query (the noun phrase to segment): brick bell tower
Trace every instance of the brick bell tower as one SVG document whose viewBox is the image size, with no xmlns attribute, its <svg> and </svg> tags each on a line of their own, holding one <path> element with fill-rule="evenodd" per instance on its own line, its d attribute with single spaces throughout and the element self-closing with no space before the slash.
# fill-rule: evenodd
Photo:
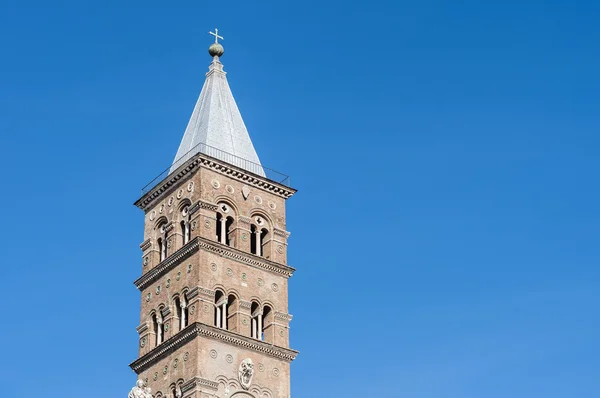
<svg viewBox="0 0 600 398">
<path fill-rule="evenodd" d="M 130 365 L 146 388 L 135 387 L 129 396 L 148 396 L 148 387 L 155 398 L 275 398 L 290 397 L 290 364 L 297 354 L 289 346 L 288 280 L 295 270 L 287 264 L 286 200 L 296 192 L 289 184 L 289 178 L 262 166 L 231 92 L 220 59 L 224 52 L 217 30 L 214 42 L 208 50 L 212 58 L 205 82 L 171 167 L 143 189 L 143 196 L 134 204 L 145 212 L 144 240 L 140 247 L 142 251 L 142 274 L 134 283 L 141 293 L 138 358 Z"/>
</svg>

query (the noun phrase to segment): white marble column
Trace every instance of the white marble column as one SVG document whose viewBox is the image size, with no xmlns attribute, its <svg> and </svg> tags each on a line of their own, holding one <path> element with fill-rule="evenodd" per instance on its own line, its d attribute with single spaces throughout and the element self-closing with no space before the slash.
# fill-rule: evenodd
<svg viewBox="0 0 600 398">
<path fill-rule="evenodd" d="M 181 301 L 181 311 L 180 330 L 184 329 L 186 325 L 186 315 L 185 311 L 187 306 L 187 304 L 184 297 Z"/>
<path fill-rule="evenodd" d="M 223 216 L 221 219 L 221 224 L 220 229 L 221 227 L 221 232 L 220 243 L 225 244 L 226 244 L 226 233 L 227 235 L 226 226 L 227 221 L 226 217 Z"/>
<path fill-rule="evenodd" d="M 260 237 L 261 234 L 259 230 L 258 230 L 254 232 L 255 236 L 254 238 L 255 240 L 256 253 L 255 254 L 259 256 L 262 256 L 262 243 Z"/>
<path fill-rule="evenodd" d="M 227 302 L 226 300 L 223 304 L 222 309 L 222 327 L 223 329 L 227 329 Z"/>
<path fill-rule="evenodd" d="M 184 244 L 186 244 L 189 242 L 190 238 L 190 225 L 189 221 L 187 221 L 185 222 L 184 235 Z"/>
<path fill-rule="evenodd" d="M 157 331 L 157 346 L 162 343 L 163 339 L 163 330 L 164 332 L 163 325 L 163 321 L 162 316 L 158 316 L 157 319 L 158 330 Z"/>
<path fill-rule="evenodd" d="M 217 328 L 221 328 L 221 313 L 220 306 L 216 306 L 216 326 Z"/>
<path fill-rule="evenodd" d="M 251 321 L 251 337 L 256 338 L 257 336 L 256 329 L 257 331 L 257 323 L 256 318 L 253 317 Z"/>
<path fill-rule="evenodd" d="M 263 322 L 262 316 L 263 317 L 262 313 L 259 313 L 257 317 L 258 319 L 258 328 L 257 339 L 262 340 Z"/>
</svg>

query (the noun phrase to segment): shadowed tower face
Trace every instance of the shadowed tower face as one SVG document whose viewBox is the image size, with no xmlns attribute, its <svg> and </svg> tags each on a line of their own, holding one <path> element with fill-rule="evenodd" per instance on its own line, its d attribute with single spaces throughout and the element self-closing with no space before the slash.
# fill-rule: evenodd
<svg viewBox="0 0 600 398">
<path fill-rule="evenodd" d="M 142 274 L 134 283 L 141 293 L 138 358 L 130 365 L 156 398 L 184 398 L 233 397 L 277 398 L 290 396 L 290 364 L 297 354 L 289 345 L 288 281 L 294 270 L 287 263 L 286 200 L 296 192 L 279 178 L 275 179 L 261 164 L 231 92 L 220 59 L 224 52 L 217 31 L 209 52 L 212 58 L 205 82 L 172 165 L 165 176 L 146 189 L 136 205 L 145 212 L 142 252 Z"/>
</svg>

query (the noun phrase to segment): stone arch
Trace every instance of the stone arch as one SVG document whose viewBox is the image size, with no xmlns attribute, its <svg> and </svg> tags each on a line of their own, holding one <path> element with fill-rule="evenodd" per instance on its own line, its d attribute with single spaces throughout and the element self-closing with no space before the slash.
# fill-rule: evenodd
<svg viewBox="0 0 600 398">
<path fill-rule="evenodd" d="M 240 211 L 237 205 L 229 197 L 222 195 L 218 195 L 218 196 L 214 198 L 214 203 L 218 204 L 217 205 L 217 211 L 219 211 L 220 210 L 219 205 L 222 203 L 224 203 L 230 207 L 233 212 L 237 215 L 239 215 Z"/>
<path fill-rule="evenodd" d="M 235 296 L 237 300 L 239 300 L 241 299 L 241 295 L 238 290 L 234 288 L 230 288 L 227 292 L 228 295 L 233 295 Z"/>
<path fill-rule="evenodd" d="M 231 394 L 231 398 L 256 398 L 256 396 L 245 391 L 241 391 L 237 392 L 232 395 Z"/>
<path fill-rule="evenodd" d="M 272 301 L 268 300 L 263 300 L 265 301 L 261 302 L 261 306 L 264 308 L 266 306 L 272 307 L 270 308 L 273 310 L 275 310 L 275 306 L 276 307 Z"/>
<path fill-rule="evenodd" d="M 183 198 L 185 199 L 181 199 L 177 206 L 177 212 L 179 215 L 186 206 L 191 206 L 192 204 L 191 200 L 187 198 Z"/>
<path fill-rule="evenodd" d="M 161 226 L 164 224 L 168 223 L 168 221 L 167 217 L 163 215 L 164 216 L 161 216 L 155 221 L 153 229 L 156 230 Z"/>
<path fill-rule="evenodd" d="M 254 217 L 259 216 L 263 218 L 264 218 L 265 222 L 268 226 L 267 229 L 268 227 L 271 231 L 273 229 L 274 225 L 273 221 L 269 214 L 263 210 L 258 208 L 253 208 L 249 213 L 253 223 L 254 221 Z"/>
</svg>

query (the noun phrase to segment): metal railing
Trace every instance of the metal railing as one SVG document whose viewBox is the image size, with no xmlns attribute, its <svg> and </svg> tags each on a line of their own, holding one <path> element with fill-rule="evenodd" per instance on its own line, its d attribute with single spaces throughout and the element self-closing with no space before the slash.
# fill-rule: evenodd
<svg viewBox="0 0 600 398">
<path fill-rule="evenodd" d="M 290 185 L 290 177 L 284 174 L 268 168 L 240 157 L 203 143 L 200 143 L 187 152 L 179 158 L 169 167 L 162 172 L 146 185 L 142 189 L 142 195 L 146 194 L 171 173 L 184 164 L 196 155 L 200 153 L 204 154 L 260 176 L 289 187 Z"/>
</svg>

